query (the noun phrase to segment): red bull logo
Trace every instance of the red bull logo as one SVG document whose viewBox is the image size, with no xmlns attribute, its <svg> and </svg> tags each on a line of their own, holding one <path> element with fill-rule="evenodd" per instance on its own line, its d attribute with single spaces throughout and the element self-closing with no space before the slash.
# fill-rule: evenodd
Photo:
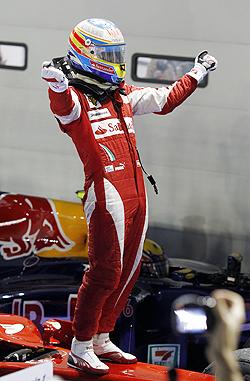
<svg viewBox="0 0 250 381">
<path fill-rule="evenodd" d="M 55 206 L 52 200 L 45 198 L 29 196 L 17 194 L 0 194 L 0 255 L 6 260 L 12 260 L 20 257 L 24 257 L 44 251 L 54 249 L 61 251 L 68 251 L 76 244 L 68 238 L 64 233 L 61 226 Z"/>
</svg>

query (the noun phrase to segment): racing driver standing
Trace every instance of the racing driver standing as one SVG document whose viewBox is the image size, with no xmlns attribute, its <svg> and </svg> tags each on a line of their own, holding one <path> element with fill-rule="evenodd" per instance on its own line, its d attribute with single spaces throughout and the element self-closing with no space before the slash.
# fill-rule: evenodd
<svg viewBox="0 0 250 381">
<path fill-rule="evenodd" d="M 134 363 L 138 360 L 134 355 L 124 352 L 109 339 L 109 334 L 114 328 L 116 321 L 124 306 L 140 271 L 140 262 L 148 223 L 147 200 L 141 163 L 137 152 L 133 116 L 152 113 L 164 115 L 172 111 L 193 93 L 200 81 L 211 71 L 217 68 L 217 60 L 205 50 L 196 57 L 193 69 L 169 87 L 157 88 L 131 86 L 124 81 L 126 71 L 124 38 L 121 32 L 113 22 L 107 20 L 94 18 L 82 21 L 74 27 L 69 37 L 69 50 L 59 69 L 54 61 L 43 63 L 42 77 L 47 83 L 51 110 L 58 122 L 60 127 L 72 140 L 83 164 L 85 177 L 83 206 L 88 226 L 88 251 L 90 268 L 84 275 L 78 294 L 73 323 L 74 336 L 68 361 L 69 366 L 95 374 L 108 374 L 109 368 L 103 361 L 107 360 L 119 363 Z M 67 68 L 69 76 L 63 68 Z"/>
</svg>

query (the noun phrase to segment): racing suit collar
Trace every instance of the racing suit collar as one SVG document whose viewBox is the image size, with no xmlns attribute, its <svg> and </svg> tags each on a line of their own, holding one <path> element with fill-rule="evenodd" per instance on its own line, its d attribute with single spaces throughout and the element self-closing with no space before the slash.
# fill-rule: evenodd
<svg viewBox="0 0 250 381">
<path fill-rule="evenodd" d="M 76 73 L 75 75 L 75 79 L 82 81 L 87 84 L 96 86 L 102 90 L 109 91 L 114 91 L 120 86 L 116 85 L 115 85 L 109 82 L 102 82 L 97 79 L 90 77 L 81 73 Z"/>
<path fill-rule="evenodd" d="M 117 85 L 113 85 L 108 82 L 99 82 L 98 80 L 89 77 L 82 74 L 76 73 L 73 78 L 69 80 L 69 85 L 77 88 L 87 94 L 93 96 L 97 100 L 102 101 L 111 96 L 115 96 L 115 100 L 119 102 L 120 98 L 120 94 L 125 94 L 124 85 L 123 83 Z"/>
</svg>

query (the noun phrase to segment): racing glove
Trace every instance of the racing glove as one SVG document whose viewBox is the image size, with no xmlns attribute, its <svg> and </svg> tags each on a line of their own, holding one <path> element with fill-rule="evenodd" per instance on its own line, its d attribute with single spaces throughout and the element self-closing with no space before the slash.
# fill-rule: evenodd
<svg viewBox="0 0 250 381">
<path fill-rule="evenodd" d="M 188 74 L 194 78 L 199 82 L 207 75 L 209 71 L 212 71 L 216 69 L 218 64 L 217 59 L 212 56 L 208 54 L 208 51 L 204 50 L 196 56 L 194 66 Z"/>
<path fill-rule="evenodd" d="M 64 92 L 68 87 L 68 80 L 64 74 L 60 69 L 55 68 L 51 62 L 44 61 L 41 73 L 42 80 L 43 79 L 48 82 L 48 84 L 52 91 L 59 93 Z"/>
</svg>

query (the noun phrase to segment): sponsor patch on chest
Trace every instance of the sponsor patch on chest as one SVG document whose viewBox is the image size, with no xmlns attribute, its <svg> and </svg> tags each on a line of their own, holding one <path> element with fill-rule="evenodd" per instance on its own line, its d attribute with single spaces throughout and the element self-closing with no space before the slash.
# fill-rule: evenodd
<svg viewBox="0 0 250 381">
<path fill-rule="evenodd" d="M 105 172 L 107 173 L 116 171 L 120 171 L 125 169 L 125 163 L 120 163 L 116 166 L 115 167 L 112 163 L 112 165 L 108 165 L 103 168 L 105 168 Z"/>
<path fill-rule="evenodd" d="M 111 116 L 111 115 L 110 111 L 106 108 L 102 108 L 104 109 L 99 109 L 88 111 L 88 116 L 90 121 L 95 120 L 106 118 Z"/>
<path fill-rule="evenodd" d="M 92 129 L 96 139 L 100 139 L 115 135 L 119 135 L 124 134 L 124 131 L 121 122 L 116 118 L 112 118 L 105 120 L 91 123 Z M 125 120 L 127 129 L 129 133 L 135 133 L 133 125 L 132 118 L 126 116 Z"/>
<path fill-rule="evenodd" d="M 97 109 L 95 108 L 99 108 L 101 107 L 101 103 L 94 98 L 94 97 L 89 95 L 85 95 L 86 98 L 90 108 L 93 109 L 91 108 Z"/>
</svg>

